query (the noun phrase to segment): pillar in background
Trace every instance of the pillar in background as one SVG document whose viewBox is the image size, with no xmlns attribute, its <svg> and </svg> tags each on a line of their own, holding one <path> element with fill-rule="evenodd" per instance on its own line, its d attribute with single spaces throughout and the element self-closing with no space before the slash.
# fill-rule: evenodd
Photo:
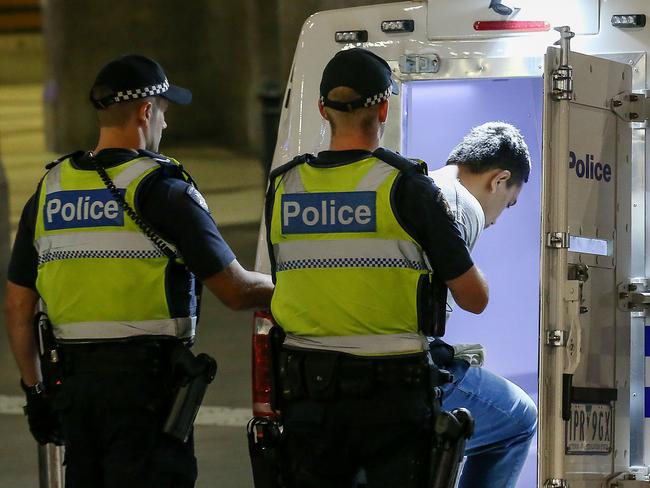
<svg viewBox="0 0 650 488">
<path fill-rule="evenodd" d="M 93 147 L 97 133 L 95 116 L 87 98 L 94 76 L 105 62 L 119 55 L 137 52 L 154 58 L 163 65 L 171 82 L 191 88 L 195 101 L 188 107 L 170 107 L 164 143 L 198 141 L 256 153 L 262 145 L 259 92 L 267 84 L 274 81 L 284 90 L 301 26 L 307 17 L 318 11 L 376 3 L 382 0 L 186 0 L 182 2 L 175 0 L 43 0 L 43 19 L 46 55 L 46 127 L 48 148 L 60 153 Z"/>
</svg>

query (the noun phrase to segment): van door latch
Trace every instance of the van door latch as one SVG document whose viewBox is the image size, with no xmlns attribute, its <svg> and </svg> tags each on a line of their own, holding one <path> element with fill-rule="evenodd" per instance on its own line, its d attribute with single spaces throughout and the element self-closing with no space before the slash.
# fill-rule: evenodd
<svg viewBox="0 0 650 488">
<path fill-rule="evenodd" d="M 647 315 L 647 312 L 650 308 L 650 279 L 641 277 L 629 279 L 618 286 L 618 307 L 621 311 L 632 312 L 635 316 L 642 317 Z"/>
<path fill-rule="evenodd" d="M 646 90 L 642 92 L 622 92 L 614 96 L 610 102 L 610 108 L 618 117 L 627 122 L 632 122 L 647 123 L 650 112 L 650 99 Z"/>
</svg>

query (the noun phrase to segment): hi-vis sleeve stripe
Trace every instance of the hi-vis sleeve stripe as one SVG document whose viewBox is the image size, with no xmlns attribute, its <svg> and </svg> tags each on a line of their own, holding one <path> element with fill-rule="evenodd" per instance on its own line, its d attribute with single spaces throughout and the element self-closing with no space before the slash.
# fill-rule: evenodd
<svg viewBox="0 0 650 488">
<path fill-rule="evenodd" d="M 61 341 L 90 342 L 101 340 L 112 340 L 143 336 L 170 336 L 184 339 L 193 337 L 195 333 L 197 317 L 187 317 L 185 318 L 176 318 L 155 320 L 137 321 L 82 322 L 53 325 L 53 332 L 57 340 Z"/>
</svg>

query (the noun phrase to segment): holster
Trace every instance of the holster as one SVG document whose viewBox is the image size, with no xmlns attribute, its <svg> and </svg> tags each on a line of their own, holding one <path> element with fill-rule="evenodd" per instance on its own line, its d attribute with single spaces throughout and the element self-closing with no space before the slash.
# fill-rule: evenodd
<svg viewBox="0 0 650 488">
<path fill-rule="evenodd" d="M 195 357 L 185 344 L 178 344 L 172 352 L 172 367 L 179 383 L 170 412 L 164 424 L 163 431 L 167 434 L 183 442 L 187 441 L 192 430 L 193 424 L 208 386 L 213 380 L 217 371 L 217 362 L 204 352 Z"/>
<path fill-rule="evenodd" d="M 248 444 L 254 483 L 255 488 L 286 488 L 283 462 L 280 425 L 278 421 L 257 417 L 248 422 L 247 430 Z"/>
<path fill-rule="evenodd" d="M 34 318 L 34 325 L 36 333 L 38 352 L 42 377 L 46 390 L 51 393 L 55 393 L 58 387 L 62 384 L 63 376 L 63 370 L 61 352 L 58 347 L 56 340 L 53 334 L 52 325 L 46 313 L 42 312 L 38 312 Z"/>
</svg>

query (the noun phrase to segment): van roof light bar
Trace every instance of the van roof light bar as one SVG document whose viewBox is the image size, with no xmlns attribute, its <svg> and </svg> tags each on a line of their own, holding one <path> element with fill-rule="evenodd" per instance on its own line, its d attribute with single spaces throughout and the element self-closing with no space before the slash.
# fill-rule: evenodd
<svg viewBox="0 0 650 488">
<path fill-rule="evenodd" d="M 335 34 L 335 42 L 340 43 L 351 43 L 368 42 L 368 31 L 364 30 L 351 30 L 349 31 L 337 31 Z"/>
<path fill-rule="evenodd" d="M 381 26 L 381 30 L 386 33 L 414 32 L 414 20 L 410 19 L 403 19 L 401 20 L 390 20 L 382 21 Z"/>
<path fill-rule="evenodd" d="M 622 28 L 634 28 L 645 27 L 646 23 L 646 14 L 626 14 L 624 15 L 613 15 L 611 19 L 611 25 L 615 27 Z"/>
<path fill-rule="evenodd" d="M 501 20 L 497 21 L 476 21 L 473 25 L 475 31 L 503 31 L 526 32 L 540 32 L 549 31 L 551 27 L 549 22 L 545 21 L 518 21 L 506 20 L 504 21 Z"/>
</svg>

